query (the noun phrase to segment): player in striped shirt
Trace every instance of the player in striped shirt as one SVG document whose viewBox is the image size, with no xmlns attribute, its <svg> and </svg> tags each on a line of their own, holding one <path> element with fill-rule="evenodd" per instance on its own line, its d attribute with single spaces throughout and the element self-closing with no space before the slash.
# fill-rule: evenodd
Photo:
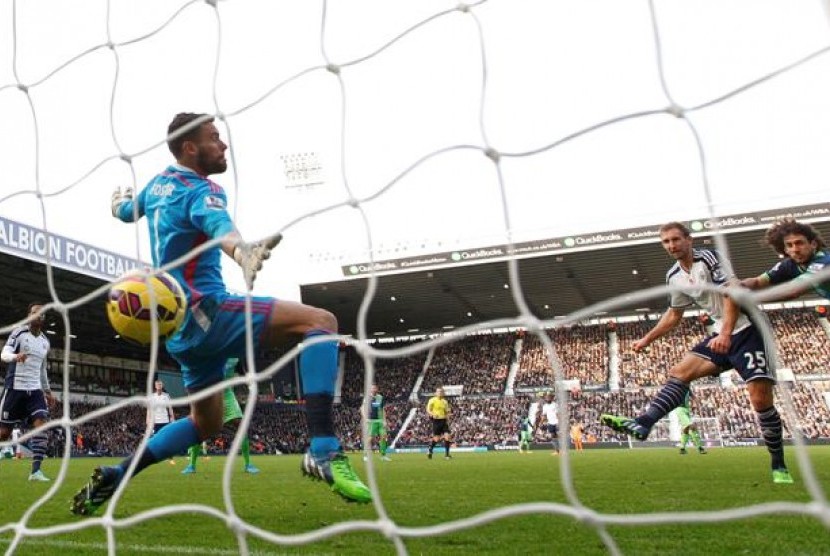
<svg viewBox="0 0 830 556">
<path fill-rule="evenodd" d="M 243 413 L 240 405 L 232 388 L 228 387 L 223 391 L 224 413 L 223 417 L 225 428 L 224 430 L 237 431 L 243 417 Z M 250 462 L 250 444 L 247 432 L 241 443 L 240 449 L 243 457 L 243 469 L 245 473 L 256 474 L 261 471 Z M 181 474 L 191 474 L 196 472 L 198 456 L 202 454 L 204 448 L 203 443 L 190 446 L 188 450 L 189 458 L 189 465 L 183 470 Z M 232 378 L 235 374 L 239 358 L 230 358 L 227 363 L 225 369 L 225 379 Z"/>
<path fill-rule="evenodd" d="M 775 379 L 761 333 L 731 298 L 719 292 L 715 288 L 726 286 L 734 277 L 727 275 L 715 251 L 695 248 L 689 231 L 682 223 L 672 222 L 662 226 L 659 231 L 661 243 L 668 254 L 676 261 L 667 273 L 667 284 L 674 287 L 670 293 L 671 304 L 658 323 L 643 337 L 632 344 L 634 351 L 640 351 L 678 325 L 686 309 L 695 306 L 707 312 L 713 320 L 714 334 L 703 339 L 688 352 L 681 361 L 670 369 L 668 380 L 642 414 L 634 419 L 607 414 L 601 415 L 601 422 L 617 431 L 641 440 L 647 439 L 653 425 L 671 411 L 682 404 L 693 380 L 709 376 L 714 376 L 734 368 L 745 381 L 751 404 L 760 424 L 762 436 L 770 456 L 773 482 L 786 484 L 794 482 L 785 464 L 781 418 L 774 404 L 773 394 Z"/>
<path fill-rule="evenodd" d="M 13 426 L 18 422 L 29 422 L 36 429 L 48 422 L 49 406 L 54 406 L 55 400 L 52 394 L 47 374 L 47 356 L 50 349 L 50 343 L 42 328 L 45 320 L 42 303 L 31 303 L 28 309 L 28 322 L 12 331 L 0 353 L 0 358 L 7 365 L 5 383 L 0 405 L 0 442 L 8 441 L 11 436 Z M 47 482 L 51 480 L 45 476 L 41 469 L 41 465 L 46 453 L 47 445 L 47 434 L 38 432 L 28 442 L 33 455 L 31 470 L 29 481 Z"/>
<path fill-rule="evenodd" d="M 155 177 L 134 197 L 131 190 L 115 190 L 111 201 L 112 216 L 128 223 L 146 217 L 153 263 L 156 268 L 184 260 L 168 270 L 182 285 L 188 301 L 183 325 L 166 343 L 167 350 L 181 365 L 184 384 L 189 392 L 199 392 L 223 380 L 227 359 L 245 356 L 248 339 L 257 353 L 300 339 L 304 345 L 298 358 L 311 446 L 300 464 L 303 475 L 325 481 L 335 493 L 347 499 L 364 503 L 371 501 L 371 492 L 355 473 L 336 436 L 333 415 L 333 397 L 338 368 L 337 318 L 328 311 L 288 300 L 259 296 L 230 295 L 222 277 L 222 253 L 240 265 L 249 291 L 263 263 L 282 236 L 277 235 L 254 243 L 244 241 L 227 209 L 227 197 L 223 188 L 207 177 L 227 171 L 226 147 L 210 115 L 180 112 L 168 126 L 168 148 L 177 160 Z M 137 458 L 134 474 L 218 433 L 223 425 L 223 395 L 221 390 L 191 403 L 190 415 L 169 425 L 148 441 L 145 449 Z M 133 460 L 131 456 L 116 466 L 98 467 L 70 504 L 74 514 L 89 515 L 112 496 Z M 246 320 L 246 301 L 250 301 L 250 320 Z M 248 338 L 248 324 L 252 324 L 252 336 Z"/>
</svg>

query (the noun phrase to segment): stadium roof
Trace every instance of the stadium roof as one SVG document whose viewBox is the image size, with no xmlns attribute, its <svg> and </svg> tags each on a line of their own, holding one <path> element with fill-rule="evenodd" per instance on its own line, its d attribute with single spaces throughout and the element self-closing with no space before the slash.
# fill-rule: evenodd
<svg viewBox="0 0 830 556">
<path fill-rule="evenodd" d="M 501 261 L 378 276 L 377 290 L 368 312 L 368 334 L 378 337 L 439 332 L 488 320 L 517 317 L 518 313 L 509 285 L 508 262 Z M 530 310 L 536 317 L 548 319 L 569 314 L 620 295 L 665 284 L 665 274 L 672 262 L 655 239 L 644 243 L 521 259 L 518 266 L 521 288 Z M 366 291 L 368 279 L 358 278 L 301 286 L 302 298 L 305 303 L 329 309 L 338 316 L 342 333 L 356 334 L 358 311 Z M 738 277 L 756 276 L 773 265 L 777 257 L 770 248 L 762 244 L 764 230 L 756 229 L 726 234 L 731 260 Z M 595 318 L 665 311 L 668 297 L 660 295 L 645 301 L 622 305 Z M 812 222 L 824 237 L 830 237 L 830 222 Z M 694 242 L 697 247 L 715 245 L 712 237 L 700 237 Z"/>
<path fill-rule="evenodd" d="M 483 321 L 515 317 L 518 313 L 510 289 L 504 288 L 509 282 L 507 261 L 497 261 L 378 276 L 377 292 L 368 312 L 368 334 L 378 337 L 440 332 Z M 620 295 L 664 284 L 665 273 L 671 263 L 656 239 L 643 243 L 521 259 L 519 263 L 520 284 L 525 298 L 535 316 L 546 319 L 568 314 Z M 38 300 L 51 301 L 44 264 L 0 252 L 0 314 L 5 325 L 23 318 L 28 303 Z M 115 339 L 104 312 L 104 293 L 69 311 L 73 335 L 71 347 L 74 351 L 142 360 L 147 360 L 149 350 Z M 356 335 L 358 311 L 369 281 L 364 277 L 301 286 L 302 299 L 306 303 L 331 310 L 339 319 L 341 332 Z M 740 277 L 754 276 L 769 268 L 776 260 L 773 251 L 761 244 L 763 229 L 731 233 L 727 235 L 733 266 Z M 56 294 L 63 303 L 71 303 L 107 284 L 105 280 L 71 271 L 54 268 Z M 642 302 L 620 306 L 598 317 L 630 315 L 640 312 L 663 312 L 668 301 L 661 295 Z M 49 319 L 53 347 L 64 348 L 63 323 L 54 313 Z M 812 222 L 826 237 L 830 237 L 830 222 Z M 710 236 L 696 239 L 696 246 L 712 245 Z M 163 352 L 163 362 L 172 364 Z"/>
</svg>

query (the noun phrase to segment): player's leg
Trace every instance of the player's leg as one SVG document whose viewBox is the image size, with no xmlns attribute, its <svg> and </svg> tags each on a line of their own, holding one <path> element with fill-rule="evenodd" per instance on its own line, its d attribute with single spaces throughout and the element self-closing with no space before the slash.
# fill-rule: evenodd
<svg viewBox="0 0 830 556">
<path fill-rule="evenodd" d="M 774 404 L 774 393 L 775 379 L 769 363 L 762 336 L 756 328 L 752 326 L 734 335 L 730 355 L 733 366 L 746 383 L 751 405 L 756 413 L 764 442 L 770 455 L 773 479 L 775 483 L 792 483 L 793 480 L 785 464 L 781 418 Z"/>
<path fill-rule="evenodd" d="M 551 436 L 551 442 L 552 446 L 553 454 L 558 454 L 559 450 L 558 425 L 549 425 L 548 428 L 549 433 Z"/>
<path fill-rule="evenodd" d="M 281 345 L 299 336 L 305 345 L 299 356 L 301 381 L 303 385 L 307 424 L 309 429 L 310 447 L 303 459 L 301 470 L 305 475 L 324 479 L 336 493 L 350 500 L 368 503 L 371 499 L 371 491 L 357 476 L 344 453 L 335 432 L 333 413 L 333 398 L 338 369 L 338 339 L 330 337 L 338 332 L 337 319 L 328 311 L 299 303 L 281 300 L 273 306 L 265 333 L 266 341 L 269 347 Z"/>
<path fill-rule="evenodd" d="M 151 465 L 162 461 L 200 441 L 216 434 L 222 427 L 222 394 L 219 392 L 191 403 L 191 412 L 189 416 L 175 421 L 164 427 L 156 434 L 151 437 L 138 459 L 133 475 L 137 474 Z M 117 465 L 96 468 L 87 483 L 76 494 L 71 501 L 70 510 L 77 515 L 91 515 L 112 496 L 137 454 L 133 454 Z M 220 378 L 225 362 L 221 361 L 216 374 Z M 184 372 L 185 385 L 188 386 L 189 372 Z"/>
<path fill-rule="evenodd" d="M 196 472 L 196 469 L 198 457 L 201 450 L 201 444 L 197 443 L 192 445 L 188 449 L 188 465 L 182 470 L 182 474 L 192 474 Z"/>
<path fill-rule="evenodd" d="M 445 420 L 445 428 L 443 438 L 443 443 L 445 451 L 445 459 L 451 459 L 450 451 L 451 441 L 449 427 Z"/>
<path fill-rule="evenodd" d="M 689 437 L 699 453 L 702 454 L 706 454 L 705 448 L 703 445 L 701 436 L 697 426 L 693 422 L 689 427 L 688 433 Z"/>
<path fill-rule="evenodd" d="M 238 433 L 244 415 L 240 405 L 232 389 L 227 387 L 223 393 L 223 419 L 225 428 Z M 243 470 L 248 473 L 252 474 L 256 474 L 260 472 L 258 468 L 252 465 L 250 459 L 250 442 L 246 431 L 246 433 L 241 442 L 240 449 L 243 459 Z"/>
<path fill-rule="evenodd" d="M 17 413 L 23 408 L 23 421 L 29 421 L 36 433 L 29 439 L 29 447 L 32 453 L 31 471 L 29 477 L 30 481 L 47 482 L 51 480 L 42 473 L 41 466 L 46 454 L 47 449 L 48 437 L 45 431 L 37 431 L 47 422 L 48 416 L 47 403 L 43 391 L 37 389 L 36 391 L 18 392 L 17 406 L 13 416 L 21 415 Z"/>
<path fill-rule="evenodd" d="M 747 386 L 751 404 L 757 415 L 761 429 L 762 437 L 770 456 L 774 483 L 792 483 L 793 479 L 789 473 L 784 458 L 783 436 L 782 431 L 783 427 L 780 416 L 773 402 L 773 391 L 774 383 L 770 380 L 760 380 L 748 381 Z"/>
<path fill-rule="evenodd" d="M 726 356 L 715 354 L 707 348 L 708 338 L 695 346 L 692 351 L 686 354 L 682 360 L 669 371 L 669 378 L 648 405 L 646 411 L 634 419 L 624 417 L 605 414 L 601 416 L 601 422 L 615 430 L 629 435 L 639 440 L 645 440 L 648 436 L 653 425 L 674 409 L 682 404 L 691 382 L 699 378 L 719 373 L 723 367 L 732 367 Z"/>
<path fill-rule="evenodd" d="M 435 434 L 435 431 L 433 431 L 433 435 L 428 450 L 428 459 L 432 458 L 435 446 L 437 445 L 440 439 L 440 436 Z M 433 420 L 434 427 L 435 429 L 435 420 Z"/>
</svg>

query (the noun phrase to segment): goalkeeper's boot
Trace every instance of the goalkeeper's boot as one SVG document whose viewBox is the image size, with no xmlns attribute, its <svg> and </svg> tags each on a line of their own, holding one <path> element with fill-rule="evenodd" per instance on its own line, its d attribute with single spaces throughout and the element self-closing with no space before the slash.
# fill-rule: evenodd
<svg viewBox="0 0 830 556">
<path fill-rule="evenodd" d="M 773 469 L 772 472 L 773 482 L 777 484 L 792 484 L 794 481 L 790 473 L 786 468 L 780 468 L 778 469 Z"/>
<path fill-rule="evenodd" d="M 244 472 L 247 473 L 252 474 L 256 474 L 260 473 L 260 472 L 259 468 L 258 468 L 252 464 L 248 464 L 244 466 Z"/>
<path fill-rule="evenodd" d="M 301 463 L 301 470 L 304 475 L 316 480 L 323 480 L 330 485 L 332 491 L 349 501 L 364 503 L 371 502 L 372 498 L 371 491 L 360 479 L 352 468 L 347 457 L 342 452 L 335 452 L 326 457 L 315 457 L 310 452 L 306 452 Z"/>
<path fill-rule="evenodd" d="M 686 455 L 687 453 L 687 452 L 686 448 L 680 448 L 679 453 L 681 455 Z"/>
<path fill-rule="evenodd" d="M 181 474 L 192 474 L 196 473 L 196 469 L 193 465 L 189 464 L 182 470 Z"/>
<path fill-rule="evenodd" d="M 704 455 L 708 454 L 707 450 L 702 446 L 698 447 L 698 452 L 700 455 Z"/>
<path fill-rule="evenodd" d="M 640 424 L 635 420 L 630 418 L 607 414 L 603 414 L 600 418 L 601 423 L 611 428 L 616 431 L 635 438 L 642 441 L 646 440 L 651 430 Z"/>
<path fill-rule="evenodd" d="M 86 485 L 85 485 L 76 493 L 71 502 L 70 508 L 71 512 L 77 515 L 91 515 L 112 496 L 120 483 L 123 476 L 123 472 L 119 466 L 103 466 L 95 469 Z"/>
</svg>

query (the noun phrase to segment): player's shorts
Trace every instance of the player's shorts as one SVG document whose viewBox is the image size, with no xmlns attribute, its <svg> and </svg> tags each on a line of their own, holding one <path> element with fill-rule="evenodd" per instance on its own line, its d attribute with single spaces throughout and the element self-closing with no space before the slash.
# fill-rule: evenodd
<svg viewBox="0 0 830 556">
<path fill-rule="evenodd" d="M 762 336 L 755 326 L 750 326 L 732 335 L 730 351 L 726 354 L 716 354 L 707 345 L 714 335 L 707 337 L 692 348 L 691 353 L 710 361 L 718 367 L 715 375 L 734 368 L 740 375 L 745 382 L 761 379 L 776 381 L 770 366 Z"/>
<path fill-rule="evenodd" d="M 520 431 L 519 434 L 519 441 L 522 442 L 530 442 L 531 438 L 531 436 L 530 432 L 526 431 Z"/>
<path fill-rule="evenodd" d="M 153 428 L 153 435 L 157 434 L 158 432 L 166 426 L 170 424 L 170 422 L 166 422 L 168 423 L 154 423 Z"/>
<path fill-rule="evenodd" d="M 546 429 L 549 434 L 554 437 L 558 436 L 558 425 L 554 424 L 546 424 Z"/>
<path fill-rule="evenodd" d="M 432 436 L 439 436 L 450 433 L 450 430 L 447 419 L 432 419 Z"/>
<path fill-rule="evenodd" d="M 36 419 L 48 419 L 48 410 L 44 392 L 41 390 L 17 390 L 9 388 L 5 388 L 0 399 L 0 424 L 5 425 L 12 425 L 17 422 L 22 422 L 33 421 Z"/>
<path fill-rule="evenodd" d="M 382 420 L 369 420 L 368 423 L 369 434 L 371 438 L 372 437 L 386 436 L 387 432 L 385 424 Z"/>
<path fill-rule="evenodd" d="M 233 357 L 243 358 L 246 352 L 245 296 L 231 295 L 216 295 L 202 298 L 194 311 L 186 328 L 166 343 L 168 351 L 181 365 L 184 387 L 191 392 L 195 392 L 222 381 L 227 360 Z M 277 300 L 271 297 L 253 296 L 251 300 L 253 340 L 254 352 L 258 351 L 268 329 L 268 323 Z M 206 330 L 199 325 L 199 320 L 206 326 Z"/>
<path fill-rule="evenodd" d="M 227 423 L 236 419 L 240 419 L 244 416 L 240 405 L 232 389 L 226 387 L 224 394 L 223 423 Z"/>
<path fill-rule="evenodd" d="M 692 420 L 691 413 L 689 409 L 684 407 L 680 407 L 675 410 L 678 420 L 679 426 L 683 429 L 692 424 Z"/>
</svg>

